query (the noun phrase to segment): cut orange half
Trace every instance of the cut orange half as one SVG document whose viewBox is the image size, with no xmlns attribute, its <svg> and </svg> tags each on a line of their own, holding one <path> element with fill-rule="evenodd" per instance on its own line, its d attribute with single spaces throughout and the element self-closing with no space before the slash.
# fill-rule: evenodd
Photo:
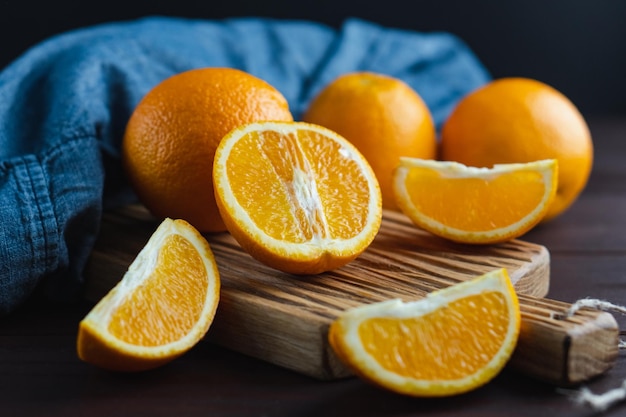
<svg viewBox="0 0 626 417">
<path fill-rule="evenodd" d="M 555 196 L 557 185 L 557 161 L 553 159 L 524 163 L 496 165 L 492 168 L 469 167 L 459 163 L 409 158 L 402 158 L 394 173 L 394 193 L 399 207 L 416 225 L 436 235 L 462 243 L 487 244 L 502 242 L 521 236 L 542 220 Z"/>
<path fill-rule="evenodd" d="M 356 307 L 343 313 L 331 325 L 329 331 L 329 342 L 339 358 L 359 376 L 383 388 L 402 394 L 421 397 L 439 397 L 464 393 L 484 385 L 498 374 L 508 361 L 517 343 L 520 325 L 520 312 L 517 296 L 505 269 L 500 269 L 462 283 L 432 293 L 423 299 L 411 302 L 392 300 Z"/>
<path fill-rule="evenodd" d="M 314 274 L 338 268 L 353 260 L 367 248 L 379 230 L 382 217 L 382 201 L 380 189 L 374 173 L 362 154 L 348 141 L 331 130 L 315 125 L 302 122 L 260 122 L 245 125 L 233 130 L 222 139 L 215 154 L 213 176 L 216 199 L 221 216 L 231 234 L 251 256 L 275 269 L 294 274 Z"/>
<path fill-rule="evenodd" d="M 183 220 L 165 219 L 153 234 L 120 281 L 86 316 L 80 323 L 77 344 L 78 355 L 82 360 L 106 369 L 118 371 L 139 371 L 158 367 L 178 357 L 193 347 L 205 335 L 211 324 L 219 301 L 220 281 L 216 264 L 208 243 L 193 227 Z"/>
</svg>

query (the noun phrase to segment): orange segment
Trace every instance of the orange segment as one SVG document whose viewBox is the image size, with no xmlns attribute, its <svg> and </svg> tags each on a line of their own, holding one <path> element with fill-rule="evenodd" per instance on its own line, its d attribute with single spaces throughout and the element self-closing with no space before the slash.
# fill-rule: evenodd
<svg viewBox="0 0 626 417">
<path fill-rule="evenodd" d="M 220 279 L 214 259 L 206 240 L 186 221 L 165 219 L 136 258 L 120 282 L 94 307 L 80 323 L 77 347 L 79 356 L 82 360 L 111 370 L 136 371 L 154 368 L 172 360 L 193 347 L 206 333 L 213 319 L 219 299 Z"/>
<path fill-rule="evenodd" d="M 340 267 L 355 258 L 367 248 L 378 231 L 382 219 L 381 196 L 377 180 L 366 160 L 352 145 L 339 135 L 323 127 L 300 122 L 262 122 L 241 126 L 224 137 L 216 152 L 213 175 L 216 198 L 221 215 L 229 231 L 252 256 L 276 269 L 297 274 L 316 273 Z"/>
<path fill-rule="evenodd" d="M 403 158 L 394 173 L 394 190 L 399 207 L 416 225 L 442 237 L 464 243 L 476 243 L 485 244 L 506 241 L 520 236 L 541 221 L 555 195 L 557 187 L 557 160 L 547 160 L 521 164 L 501 164 L 489 169 L 468 167 L 459 163 Z"/>
<path fill-rule="evenodd" d="M 329 342 L 340 359 L 358 375 L 384 388 L 403 394 L 415 396 L 445 396 L 463 393 L 483 385 L 495 377 L 508 361 L 516 345 L 521 321 L 518 300 L 506 270 L 500 269 L 465 282 L 430 294 L 425 299 L 406 303 L 399 300 L 392 300 L 358 307 L 343 313 L 331 326 L 329 332 Z"/>
</svg>

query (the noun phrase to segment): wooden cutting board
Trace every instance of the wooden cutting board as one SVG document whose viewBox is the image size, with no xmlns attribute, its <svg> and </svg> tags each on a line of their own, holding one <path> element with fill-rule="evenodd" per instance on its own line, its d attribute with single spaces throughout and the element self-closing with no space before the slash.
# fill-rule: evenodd
<svg viewBox="0 0 626 417">
<path fill-rule="evenodd" d="M 619 329 L 612 314 L 594 311 L 580 311 L 568 319 L 560 319 L 571 305 L 543 298 L 548 293 L 550 264 L 549 253 L 546 247 L 518 240 L 492 246 L 474 246 L 454 244 L 414 227 L 402 213 L 385 212 L 380 232 L 370 247 L 358 258 L 343 268 L 314 276 L 294 276 L 268 268 L 245 253 L 228 233 L 206 235 L 217 262 L 222 284 L 219 308 L 207 337 L 210 341 L 234 350 L 319 379 L 334 379 L 349 376 L 350 372 L 340 363 L 327 343 L 328 325 L 345 309 L 362 304 L 396 298 L 416 301 L 431 292 L 501 267 L 506 267 L 520 298 L 522 321 L 519 342 L 509 366 L 540 379 L 560 385 L 575 384 L 596 376 L 612 367 L 618 354 Z M 104 214 L 100 233 L 86 271 L 88 300 L 96 302 L 116 284 L 159 224 L 142 206 L 132 206 Z"/>
</svg>

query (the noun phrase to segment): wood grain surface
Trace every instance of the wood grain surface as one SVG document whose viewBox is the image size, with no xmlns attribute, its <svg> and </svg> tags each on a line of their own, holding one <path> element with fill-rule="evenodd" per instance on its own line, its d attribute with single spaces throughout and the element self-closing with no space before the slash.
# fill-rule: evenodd
<svg viewBox="0 0 626 417">
<path fill-rule="evenodd" d="M 543 298 L 549 290 L 550 255 L 546 247 L 518 240 L 498 245 L 474 246 L 455 244 L 433 236 L 415 227 L 401 213 L 385 212 L 381 230 L 371 246 L 356 260 L 341 269 L 314 276 L 295 276 L 278 272 L 259 263 L 244 252 L 228 233 L 206 235 L 215 256 L 222 282 L 222 292 L 217 314 L 208 336 L 210 341 L 241 353 L 320 379 L 336 379 L 350 376 L 349 372 L 336 358 L 326 339 L 329 324 L 346 308 L 391 298 L 420 299 L 430 292 L 502 267 L 506 267 L 520 298 L 523 323 L 518 344 L 510 366 L 534 377 L 558 385 L 576 384 L 606 372 L 617 358 L 618 326 L 611 314 L 594 311 L 582 311 L 567 319 L 560 319 L 570 304 Z M 87 298 L 94 303 L 117 283 L 159 223 L 140 206 L 133 206 L 105 214 L 98 241 L 87 268 Z"/>
</svg>

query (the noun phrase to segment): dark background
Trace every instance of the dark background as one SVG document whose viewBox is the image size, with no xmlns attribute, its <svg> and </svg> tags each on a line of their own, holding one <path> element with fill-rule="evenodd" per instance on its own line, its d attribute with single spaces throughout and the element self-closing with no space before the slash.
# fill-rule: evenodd
<svg viewBox="0 0 626 417">
<path fill-rule="evenodd" d="M 626 0 L 533 0 L 517 1 L 495 0 L 433 0 L 429 1 L 393 0 L 289 0 L 237 0 L 103 1 L 72 2 L 61 0 L 43 2 L 0 0 L 0 69 L 28 48 L 50 36 L 72 29 L 110 21 L 127 20 L 150 15 L 162 15 L 210 19 L 216 19 L 239 16 L 258 16 L 285 19 L 302 19 L 315 20 L 337 28 L 346 17 L 358 17 L 387 26 L 426 32 L 445 31 L 456 34 L 470 46 L 494 77 L 511 76 L 526 76 L 546 82 L 567 95 L 585 115 L 626 115 Z"/>
</svg>

